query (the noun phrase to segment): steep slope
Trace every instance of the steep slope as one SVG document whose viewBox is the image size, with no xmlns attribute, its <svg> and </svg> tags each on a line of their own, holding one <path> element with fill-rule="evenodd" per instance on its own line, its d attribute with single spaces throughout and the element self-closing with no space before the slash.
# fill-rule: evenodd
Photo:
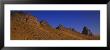
<svg viewBox="0 0 110 50">
<path fill-rule="evenodd" d="M 48 23 L 48 22 L 44 20 L 40 21 L 37 21 L 39 20 L 35 17 L 34 16 L 22 13 L 15 13 L 11 14 L 11 40 L 85 40 L 89 39 L 87 40 L 94 39 L 100 39 L 93 36 L 85 35 L 73 30 L 74 29 L 67 28 L 61 25 L 56 28 L 52 28 Z"/>
</svg>

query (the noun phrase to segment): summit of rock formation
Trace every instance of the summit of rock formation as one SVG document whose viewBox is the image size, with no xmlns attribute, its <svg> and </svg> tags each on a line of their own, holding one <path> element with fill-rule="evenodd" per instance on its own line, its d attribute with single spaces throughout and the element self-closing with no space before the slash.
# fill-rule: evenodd
<svg viewBox="0 0 110 50">
<path fill-rule="evenodd" d="M 92 35 L 92 33 L 90 29 L 86 26 L 84 26 L 83 29 L 82 34 L 88 35 Z"/>
</svg>

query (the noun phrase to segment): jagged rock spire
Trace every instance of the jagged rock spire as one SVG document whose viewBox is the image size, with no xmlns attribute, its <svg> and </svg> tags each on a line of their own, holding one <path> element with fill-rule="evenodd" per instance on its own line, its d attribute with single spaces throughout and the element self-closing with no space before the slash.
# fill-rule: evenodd
<svg viewBox="0 0 110 50">
<path fill-rule="evenodd" d="M 92 35 L 92 33 L 90 29 L 85 26 L 83 28 L 82 34 L 91 35 Z"/>
<path fill-rule="evenodd" d="M 82 34 L 88 34 L 88 29 L 85 25 L 83 28 Z"/>
</svg>

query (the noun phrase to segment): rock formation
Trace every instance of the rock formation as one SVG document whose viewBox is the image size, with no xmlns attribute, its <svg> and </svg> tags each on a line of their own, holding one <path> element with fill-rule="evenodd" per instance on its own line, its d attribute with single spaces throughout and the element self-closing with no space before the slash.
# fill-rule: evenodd
<svg viewBox="0 0 110 50">
<path fill-rule="evenodd" d="M 64 25 L 60 24 L 56 27 L 56 29 L 63 30 L 65 29 Z"/>
<path fill-rule="evenodd" d="M 90 29 L 85 26 L 83 28 L 82 34 L 88 35 L 92 35 L 92 33 Z"/>
<path fill-rule="evenodd" d="M 46 20 L 43 20 L 41 21 L 40 22 L 41 25 L 51 27 Z"/>
<path fill-rule="evenodd" d="M 86 28 L 88 27 L 84 27 L 82 33 L 82 34 L 78 32 L 74 29 L 72 28 L 68 28 L 61 24 L 57 27 L 55 28 L 51 27 L 51 25 L 49 25 L 48 21 L 43 20 L 41 21 L 37 21 L 39 20 L 35 17 L 31 15 L 26 14 L 19 12 L 13 12 L 11 15 L 11 40 L 97 40 L 101 38 L 96 38 L 95 36 L 83 35 L 86 34 L 90 34 L 88 32 L 92 33 L 90 32 L 91 31 Z"/>
</svg>

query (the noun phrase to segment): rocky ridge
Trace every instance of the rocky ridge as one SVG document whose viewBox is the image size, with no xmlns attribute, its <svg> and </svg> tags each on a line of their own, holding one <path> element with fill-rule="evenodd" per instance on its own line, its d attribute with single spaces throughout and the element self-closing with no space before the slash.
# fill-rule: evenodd
<svg viewBox="0 0 110 50">
<path fill-rule="evenodd" d="M 77 31 L 73 28 L 68 28 L 61 24 L 59 24 L 59 26 L 55 28 L 54 29 L 51 25 L 50 26 L 48 22 L 44 20 L 40 21 L 37 21 L 39 20 L 35 17 L 34 16 L 19 12 L 15 13 L 17 12 L 13 12 L 11 15 L 11 40 L 96 40 L 100 39 L 100 38 L 93 35 L 92 34 L 90 30 L 91 29 L 89 29 L 86 27 L 84 27 L 82 33 L 81 33 Z"/>
</svg>

